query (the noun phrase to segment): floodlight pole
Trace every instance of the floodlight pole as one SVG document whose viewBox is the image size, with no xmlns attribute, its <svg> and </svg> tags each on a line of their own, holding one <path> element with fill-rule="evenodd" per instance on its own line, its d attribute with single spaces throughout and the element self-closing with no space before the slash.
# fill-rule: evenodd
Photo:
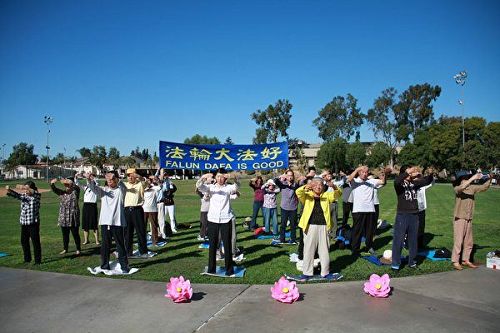
<svg viewBox="0 0 500 333">
<path fill-rule="evenodd" d="M 5 163 L 5 148 L 6 144 L 4 142 L 2 145 L 2 163 Z"/>
<path fill-rule="evenodd" d="M 44 116 L 44 122 L 47 126 L 46 148 L 47 153 L 46 160 L 46 181 L 49 182 L 49 149 L 50 151 L 49 141 L 50 125 L 53 121 L 53 118 L 49 116 L 45 115 L 47 116 Z"/>
<path fill-rule="evenodd" d="M 461 98 L 459 101 L 460 106 L 461 104 L 462 110 L 462 144 L 463 148 L 464 160 L 465 162 L 465 128 L 464 115 L 465 111 L 464 100 L 464 86 L 466 82 L 467 76 L 467 72 L 464 70 L 454 75 L 453 79 L 454 78 L 456 83 L 461 86 Z"/>
</svg>

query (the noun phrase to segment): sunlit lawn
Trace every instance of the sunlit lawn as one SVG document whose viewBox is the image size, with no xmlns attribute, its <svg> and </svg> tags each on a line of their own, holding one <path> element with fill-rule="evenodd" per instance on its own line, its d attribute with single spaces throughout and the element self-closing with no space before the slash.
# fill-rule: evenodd
<svg viewBox="0 0 500 333">
<path fill-rule="evenodd" d="M 165 247 L 151 249 L 159 254 L 155 257 L 145 260 L 130 260 L 131 266 L 141 269 L 136 274 L 122 278 L 161 281 L 167 281 L 172 276 L 182 275 L 196 283 L 234 283 L 267 284 L 272 283 L 285 273 L 298 274 L 294 264 L 289 262 L 289 254 L 298 251 L 296 246 L 289 246 L 276 247 L 270 246 L 270 240 L 256 240 L 252 233 L 243 230 L 242 223 L 244 218 L 251 215 L 253 195 L 246 181 L 242 181 L 241 198 L 233 202 L 233 208 L 237 214 L 238 246 L 243 247 L 246 259 L 240 264 L 247 268 L 245 277 L 241 279 L 225 279 L 209 277 L 200 275 L 208 261 L 207 249 L 198 249 L 199 243 L 196 239 L 199 229 L 199 197 L 194 194 L 194 181 L 183 181 L 177 180 L 178 191 L 175 198 L 178 223 L 182 224 L 178 234 L 174 235 Z M 70 253 L 63 256 L 58 254 L 62 249 L 62 237 L 60 229 L 57 225 L 57 217 L 59 200 L 52 192 L 42 193 L 41 221 L 42 263 L 39 267 L 29 264 L 24 264 L 20 243 L 19 210 L 19 202 L 9 197 L 0 198 L 0 251 L 11 255 L 0 259 L 0 265 L 10 267 L 75 274 L 88 275 L 87 267 L 99 266 L 99 248 L 95 245 L 82 245 L 83 251 L 80 257 L 73 256 L 75 248 L 70 236 Z M 474 221 L 475 261 L 484 263 L 487 252 L 500 248 L 500 189 L 492 188 L 487 192 L 478 194 Z M 451 184 L 437 184 L 427 191 L 428 202 L 426 235 L 429 247 L 436 248 L 445 247 L 451 250 L 453 241 L 452 220 L 454 197 Z M 331 248 L 331 271 L 343 273 L 345 280 L 356 280 L 365 279 L 372 273 L 391 273 L 388 266 L 379 267 L 361 259 L 353 260 L 348 250 L 340 250 Z M 381 210 L 381 218 L 393 223 L 396 206 L 393 186 L 391 182 L 380 192 Z M 450 262 L 434 262 L 421 259 L 418 271 L 404 268 L 399 272 L 398 276 L 430 273 L 451 270 Z M 392 228 L 378 235 L 375 242 L 377 253 L 382 254 L 383 250 L 391 248 Z M 38 181 L 39 188 L 48 188 L 47 184 Z M 4 187 L 8 182 L 0 182 L 0 186 Z M 262 217 L 257 221 L 262 226 Z"/>
</svg>

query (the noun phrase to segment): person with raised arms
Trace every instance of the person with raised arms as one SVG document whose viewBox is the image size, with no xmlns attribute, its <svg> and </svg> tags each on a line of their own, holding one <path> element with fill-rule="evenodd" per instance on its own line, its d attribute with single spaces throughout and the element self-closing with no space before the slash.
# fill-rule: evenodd
<svg viewBox="0 0 500 333">
<path fill-rule="evenodd" d="M 417 178 L 419 172 L 416 166 L 411 167 L 403 165 L 400 170 L 400 174 L 394 179 L 394 186 L 397 197 L 397 211 L 394 228 L 392 251 L 392 263 L 391 268 L 396 271 L 400 270 L 401 260 L 401 252 L 403 247 L 405 236 L 407 236 L 409 250 L 408 267 L 413 268 L 417 268 L 416 258 L 417 254 L 418 222 L 418 205 L 417 192 L 419 188 L 426 186 L 432 183 L 434 179 L 432 174 L 421 178 Z"/>
<path fill-rule="evenodd" d="M 80 255 L 81 249 L 81 241 L 79 233 L 80 218 L 79 201 L 80 188 L 75 185 L 73 178 L 64 178 L 59 181 L 65 186 L 64 190 L 58 188 L 54 185 L 59 180 L 55 179 L 51 179 L 51 188 L 54 193 L 60 197 L 59 213 L 58 218 L 58 224 L 61 228 L 63 239 L 63 250 L 59 253 L 62 255 L 68 253 L 69 239 L 69 235 L 71 231 L 75 243 L 76 249 L 75 255 Z"/>
<path fill-rule="evenodd" d="M 124 201 L 125 213 L 125 217 L 127 221 L 127 226 L 125 232 L 125 242 L 128 256 L 133 257 L 133 243 L 134 231 L 136 232 L 138 241 L 139 254 L 138 257 L 143 258 L 148 258 L 147 240 L 146 231 L 146 223 L 144 219 L 144 212 L 143 208 L 144 200 L 144 194 L 145 184 L 142 177 L 136 173 L 136 169 L 130 168 L 126 171 L 128 182 L 123 183 L 127 190 Z"/>
<path fill-rule="evenodd" d="M 234 180 L 234 184 L 226 184 L 229 176 L 224 170 L 219 170 L 215 177 L 215 183 L 212 183 L 212 173 L 205 174 L 196 182 L 196 187 L 200 192 L 209 194 L 210 200 L 208 215 L 208 222 L 207 229 L 209 240 L 209 256 L 207 273 L 212 274 L 216 274 L 216 253 L 219 241 L 219 232 L 224 246 L 225 262 L 225 275 L 230 276 L 234 274 L 232 247 L 232 233 L 231 222 L 234 216 L 233 212 L 231 208 L 230 199 L 231 195 L 237 193 L 239 188 L 239 180 L 235 175 Z"/>
<path fill-rule="evenodd" d="M 37 265 L 41 264 L 41 258 L 40 225 L 40 204 L 41 196 L 34 182 L 32 181 L 28 181 L 23 185 L 16 186 L 16 189 L 20 189 L 21 193 L 13 190 L 7 185 L 6 187 L 7 195 L 21 201 L 21 210 L 19 220 L 21 227 L 21 241 L 24 257 L 24 262 L 27 263 L 31 262 L 30 237 L 33 246 L 35 263 Z"/>
<path fill-rule="evenodd" d="M 373 247 L 373 242 L 375 231 L 374 225 L 375 203 L 375 190 L 385 185 L 386 181 L 385 172 L 382 172 L 379 179 L 368 179 L 369 174 L 369 170 L 368 166 L 359 166 L 348 176 L 347 180 L 350 184 L 352 190 L 353 204 L 352 214 L 353 218 L 353 224 L 351 238 L 351 248 L 353 255 L 358 256 L 360 253 L 361 236 L 365 235 L 365 244 L 368 252 L 373 255 L 375 251 Z"/>
<path fill-rule="evenodd" d="M 303 205 L 303 209 L 299 224 L 299 227 L 303 230 L 304 238 L 303 269 L 302 279 L 306 280 L 312 277 L 314 269 L 313 265 L 315 252 L 318 251 L 321 267 L 321 278 L 330 278 L 329 236 L 328 232 L 333 228 L 330 210 L 330 205 L 341 197 L 341 191 L 330 181 L 328 185 L 332 187 L 334 191 L 325 192 L 325 188 L 322 177 L 314 177 L 311 182 L 298 188 L 296 192 L 298 198 Z"/>
<path fill-rule="evenodd" d="M 477 266 L 470 261 L 470 257 L 473 247 L 473 241 L 472 222 L 475 206 L 475 194 L 488 190 L 491 184 L 493 178 L 491 174 L 487 176 L 487 180 L 482 184 L 475 183 L 484 177 L 480 171 L 473 175 L 463 171 L 457 173 L 455 181 L 453 183 L 455 194 L 455 202 L 453 228 L 454 234 L 454 242 L 451 259 L 453 266 L 456 270 L 463 270 L 462 266 L 460 262 L 460 257 L 463 264 L 471 268 L 477 268 Z"/>
<path fill-rule="evenodd" d="M 124 203 L 127 189 L 123 183 L 118 178 L 116 173 L 109 172 L 105 175 L 106 181 L 106 186 L 102 187 L 97 185 L 92 174 L 87 174 L 88 184 L 89 188 L 101 199 L 101 206 L 99 218 L 99 225 L 101 228 L 101 235 L 102 239 L 101 246 L 101 269 L 110 270 L 109 262 L 112 240 L 114 238 L 117 249 L 120 266 L 123 273 L 129 272 L 127 253 L 125 245 L 124 233 L 127 223 L 125 218 Z"/>
</svg>

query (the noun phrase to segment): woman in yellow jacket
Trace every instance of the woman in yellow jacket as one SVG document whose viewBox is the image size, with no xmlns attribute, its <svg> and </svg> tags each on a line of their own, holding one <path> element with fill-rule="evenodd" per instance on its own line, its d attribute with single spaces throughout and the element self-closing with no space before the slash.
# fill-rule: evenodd
<svg viewBox="0 0 500 333">
<path fill-rule="evenodd" d="M 303 277 L 304 281 L 313 276 L 313 263 L 314 255 L 317 248 L 321 265 L 321 276 L 324 278 L 330 278 L 329 269 L 330 262 L 329 253 L 329 242 L 328 231 L 332 228 L 332 224 L 330 210 L 330 204 L 334 202 L 341 197 L 341 190 L 337 188 L 334 184 L 327 184 L 335 189 L 330 192 L 325 192 L 326 186 L 321 178 L 315 177 L 310 183 L 300 187 L 296 191 L 297 197 L 303 206 L 303 210 L 299 224 L 299 227 L 303 230 L 304 236 Z"/>
</svg>

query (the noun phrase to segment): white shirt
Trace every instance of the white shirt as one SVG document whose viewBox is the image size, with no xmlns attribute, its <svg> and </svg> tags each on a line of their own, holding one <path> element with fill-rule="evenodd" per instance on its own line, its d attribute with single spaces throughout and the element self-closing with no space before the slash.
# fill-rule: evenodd
<svg viewBox="0 0 500 333">
<path fill-rule="evenodd" d="M 125 227 L 127 224 L 125 219 L 124 204 L 124 200 L 127 189 L 123 183 L 119 182 L 117 188 L 103 187 L 97 186 L 96 184 L 91 182 L 88 185 L 97 196 L 101 198 L 101 206 L 99 220 L 99 225 L 104 225 Z"/>
<path fill-rule="evenodd" d="M 196 186 L 198 190 L 204 193 L 208 193 L 210 196 L 210 201 L 208 213 L 208 221 L 214 223 L 227 223 L 231 221 L 234 215 L 231 209 L 230 200 L 230 195 L 235 194 L 238 190 L 238 184 L 230 184 L 232 185 L 225 184 L 221 186 L 217 184 L 204 184 L 203 179 L 197 180 Z"/>
<path fill-rule="evenodd" d="M 366 212 L 375 212 L 375 206 L 374 208 L 375 200 L 375 189 L 383 186 L 378 179 L 369 179 L 364 181 L 357 177 L 351 182 L 353 202 L 353 213 Z"/>
<path fill-rule="evenodd" d="M 98 198 L 96 194 L 88 185 L 89 184 L 83 184 L 78 181 L 80 180 L 75 178 L 75 184 L 84 192 L 84 196 L 83 199 L 84 203 L 96 203 Z M 93 182 L 97 185 L 97 182 L 94 180 Z"/>
<path fill-rule="evenodd" d="M 207 212 L 209 211 L 210 201 L 210 197 L 208 193 L 204 193 L 202 198 L 200 200 L 201 204 L 200 208 L 200 212 Z"/>
<path fill-rule="evenodd" d="M 426 201 L 426 189 L 430 187 L 434 184 L 434 181 L 430 184 L 422 187 L 417 190 L 417 194 L 418 210 L 421 211 L 426 210 L 427 206 Z"/>
<path fill-rule="evenodd" d="M 153 187 L 146 188 L 144 191 L 144 199 L 143 208 L 144 212 L 158 212 L 157 201 L 157 197 L 158 193 L 161 189 L 161 187 L 159 186 L 151 186 Z"/>
</svg>

